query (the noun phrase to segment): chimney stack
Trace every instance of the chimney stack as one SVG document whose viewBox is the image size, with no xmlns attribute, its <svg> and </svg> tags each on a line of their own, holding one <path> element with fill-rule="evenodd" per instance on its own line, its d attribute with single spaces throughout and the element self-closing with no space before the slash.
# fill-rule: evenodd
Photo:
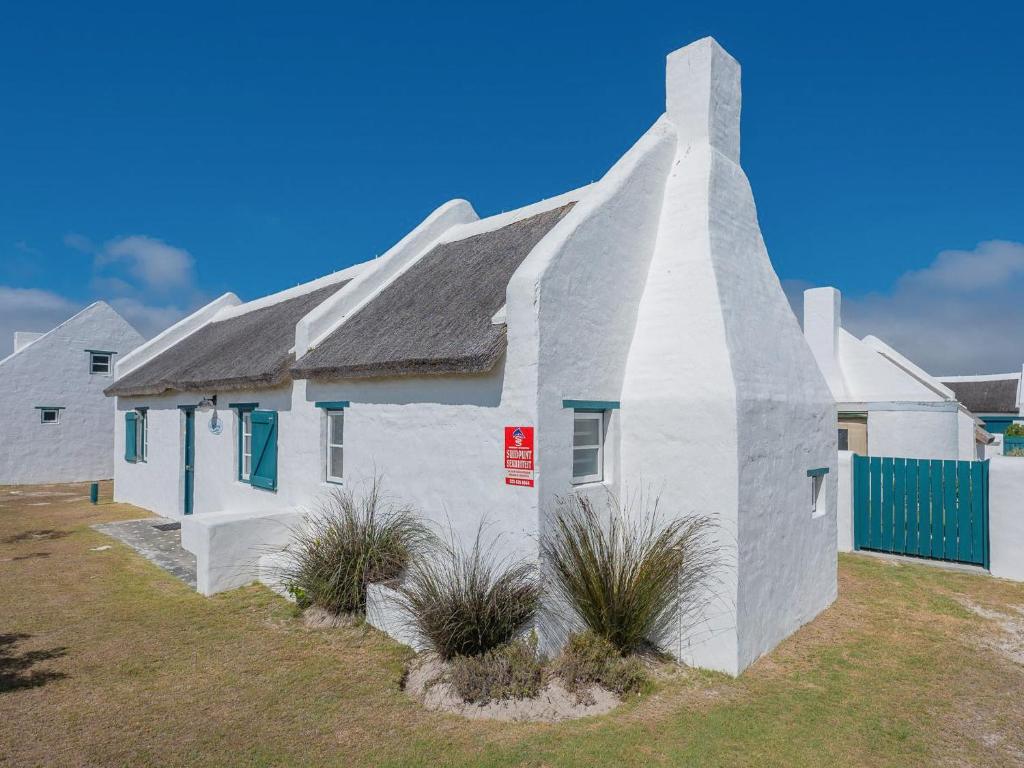
<svg viewBox="0 0 1024 768">
<path fill-rule="evenodd" d="M 680 146 L 708 143 L 726 157 L 739 164 L 740 152 L 740 111 L 741 107 L 740 64 L 712 38 L 706 37 L 669 54 L 666 69 L 666 114 L 676 128 Z"/>
<path fill-rule="evenodd" d="M 821 371 L 834 395 L 838 396 L 844 391 L 843 379 L 839 363 L 839 331 L 841 327 L 841 293 L 833 287 L 824 287 L 805 290 L 804 295 L 803 321 L 804 334 Z"/>
</svg>

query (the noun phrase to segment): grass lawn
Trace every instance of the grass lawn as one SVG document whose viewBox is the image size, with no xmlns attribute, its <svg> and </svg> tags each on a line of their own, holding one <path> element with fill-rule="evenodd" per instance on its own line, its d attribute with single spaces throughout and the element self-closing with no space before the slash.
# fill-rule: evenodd
<svg viewBox="0 0 1024 768">
<path fill-rule="evenodd" d="M 1020 765 L 1024 762 L 1024 668 L 994 647 L 1000 624 L 963 608 L 965 602 L 1019 618 L 1013 606 L 1024 606 L 1024 586 L 978 576 L 857 556 L 840 560 L 840 596 L 834 606 L 736 679 L 682 670 L 661 676 L 648 691 L 609 715 L 557 725 L 475 722 L 423 710 L 399 689 L 406 651 L 370 628 L 304 629 L 287 602 L 256 586 L 205 599 L 127 548 L 87 527 L 96 522 L 145 516 L 138 509 L 116 504 L 88 505 L 86 485 L 0 489 L 0 765 L 166 766 L 419 765 L 506 766 L 606 765 L 797 766 Z"/>
</svg>

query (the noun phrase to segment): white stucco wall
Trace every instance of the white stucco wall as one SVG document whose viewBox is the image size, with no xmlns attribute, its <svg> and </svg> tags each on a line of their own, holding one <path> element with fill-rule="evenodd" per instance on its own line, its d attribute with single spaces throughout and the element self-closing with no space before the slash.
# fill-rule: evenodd
<svg viewBox="0 0 1024 768">
<path fill-rule="evenodd" d="M 665 191 L 659 233 L 627 370 L 623 396 L 622 474 L 645 479 L 662 489 L 662 502 L 670 509 L 712 517 L 718 523 L 723 564 L 717 595 L 706 611 L 704 623 L 682 639 L 679 655 L 697 664 L 736 673 L 830 603 L 835 598 L 835 480 L 827 481 L 827 514 L 811 520 L 808 468 L 828 467 L 834 479 L 836 458 L 833 400 L 790 311 L 762 241 L 749 185 L 738 163 L 739 67 L 714 41 L 704 40 L 670 56 L 668 81 L 682 88 L 688 77 L 710 83 L 693 89 L 709 94 L 700 120 L 680 117 L 676 127 L 685 124 Z"/>
<path fill-rule="evenodd" d="M 960 459 L 959 426 L 958 412 L 952 409 L 940 410 L 896 410 L 868 410 L 868 447 L 870 455 L 877 456 L 928 459 Z"/>
<path fill-rule="evenodd" d="M 113 403 L 102 392 L 114 380 L 109 375 L 91 374 L 89 349 L 116 352 L 114 360 L 142 343 L 142 337 L 106 303 L 97 302 L 0 362 L 0 484 L 57 483 L 107 479 L 113 476 L 111 452 L 113 443 L 112 426 Z M 37 405 L 61 407 L 59 424 L 42 424 Z"/>
<path fill-rule="evenodd" d="M 996 456 L 991 459 L 989 484 L 990 504 L 990 571 L 993 576 L 1024 582 L 1024 458 Z"/>
<path fill-rule="evenodd" d="M 839 552 L 853 552 L 854 541 L 853 526 L 853 490 L 852 461 L 853 453 L 849 451 L 839 451 L 836 482 L 837 488 L 837 548 Z"/>
</svg>

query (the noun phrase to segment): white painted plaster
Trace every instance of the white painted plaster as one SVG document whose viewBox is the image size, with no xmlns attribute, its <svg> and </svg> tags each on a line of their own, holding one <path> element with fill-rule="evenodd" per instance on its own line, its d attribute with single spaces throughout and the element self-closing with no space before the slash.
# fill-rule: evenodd
<svg viewBox="0 0 1024 768">
<path fill-rule="evenodd" d="M 990 499 L 990 571 L 993 576 L 1024 582 L 1024 458 L 997 456 L 991 459 L 989 491 Z"/>
<path fill-rule="evenodd" d="M 182 521 L 181 543 L 184 548 L 196 555 L 197 565 L 197 589 L 201 594 L 208 595 L 242 586 L 258 579 L 261 557 L 287 544 L 291 537 L 293 528 L 301 523 L 301 516 L 295 510 L 258 512 L 226 512 L 186 517 Z"/>
<path fill-rule="evenodd" d="M 120 315 L 104 302 L 96 302 L 47 333 L 39 335 L 0 362 L 0 484 L 58 483 L 106 479 L 112 477 L 113 404 L 102 392 L 114 379 L 109 375 L 91 374 L 89 349 L 115 352 L 114 360 L 135 348 L 144 340 Z M 58 424 L 41 424 L 39 406 L 61 407 Z"/>
<path fill-rule="evenodd" d="M 681 640 L 680 656 L 697 664 L 735 674 L 835 599 L 835 481 L 827 483 L 828 514 L 811 520 L 808 469 L 823 466 L 836 470 L 833 400 L 791 313 L 760 236 L 753 199 L 745 176 L 731 156 L 698 137 L 681 136 L 666 188 L 657 241 L 628 364 L 622 400 L 622 473 L 661 488 L 663 506 L 677 514 L 711 516 L 718 524 L 724 566 L 715 598 L 709 605 L 702 625 Z M 691 47 L 698 63 L 682 69 L 683 54 L 670 56 L 670 72 L 715 72 L 716 82 L 710 87 L 693 83 L 694 92 L 716 93 L 732 87 L 736 97 L 716 97 L 712 124 L 731 119 L 738 136 L 739 66 L 710 40 Z M 678 77 L 669 88 L 690 87 Z"/>
<path fill-rule="evenodd" d="M 953 391 L 894 349 L 872 335 L 860 340 L 841 327 L 841 294 L 834 288 L 826 287 L 804 291 L 804 333 L 820 369 L 827 380 L 839 412 L 866 413 L 868 420 L 868 451 L 869 455 L 972 460 L 977 454 L 972 417 L 957 402 Z"/>
<path fill-rule="evenodd" d="M 839 552 L 852 552 L 854 547 L 853 516 L 853 495 L 852 462 L 853 453 L 849 451 L 838 451 L 837 484 L 837 547 Z"/>
<path fill-rule="evenodd" d="M 36 340 L 42 337 L 45 333 L 41 332 L 15 331 L 13 339 L 13 351 L 17 353 Z"/>
<path fill-rule="evenodd" d="M 369 624 L 384 632 L 396 640 L 418 651 L 426 649 L 421 639 L 408 621 L 405 613 L 401 607 L 400 598 L 397 592 L 383 584 L 370 584 L 367 591 L 367 604 L 366 619 Z"/>
</svg>

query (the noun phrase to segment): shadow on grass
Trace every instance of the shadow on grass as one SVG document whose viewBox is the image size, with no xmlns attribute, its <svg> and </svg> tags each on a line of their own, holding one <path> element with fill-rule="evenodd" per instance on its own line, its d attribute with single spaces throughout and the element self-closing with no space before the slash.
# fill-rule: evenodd
<svg viewBox="0 0 1024 768">
<path fill-rule="evenodd" d="M 2 543 L 11 544 L 25 541 L 48 540 L 52 540 L 61 538 L 70 535 L 71 531 L 50 529 L 38 529 L 27 531 L 5 538 Z"/>
<path fill-rule="evenodd" d="M 20 689 L 38 687 L 67 676 L 64 672 L 33 669 L 38 663 L 66 656 L 68 650 L 64 647 L 56 647 L 44 650 L 26 651 L 19 654 L 15 652 L 15 647 L 20 641 L 28 639 L 30 635 L 19 633 L 15 634 L 0 634 L 0 694 Z"/>
</svg>

